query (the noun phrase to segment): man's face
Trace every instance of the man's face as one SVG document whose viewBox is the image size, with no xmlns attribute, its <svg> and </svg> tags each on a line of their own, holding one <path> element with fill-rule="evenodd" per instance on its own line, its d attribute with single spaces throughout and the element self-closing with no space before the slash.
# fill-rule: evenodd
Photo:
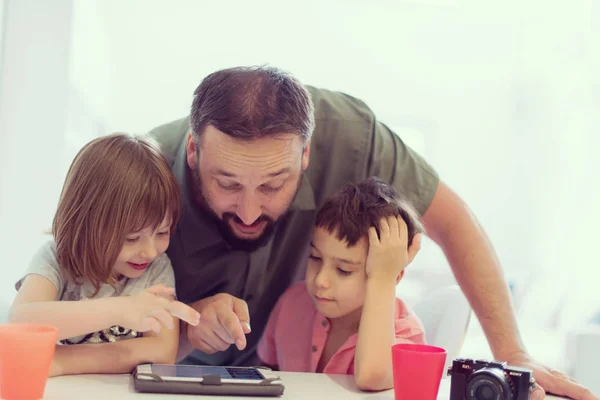
<svg viewBox="0 0 600 400">
<path fill-rule="evenodd" d="M 209 125 L 203 133 L 198 155 L 192 136 L 188 136 L 187 153 L 187 161 L 192 173 L 194 189 L 198 203 L 205 208 L 217 219 L 225 239 L 234 247 L 251 251 L 263 245 L 273 231 L 274 225 L 288 210 L 299 188 L 302 172 L 308 167 L 309 145 L 304 150 L 299 135 L 292 133 L 284 133 L 274 136 L 256 139 L 250 141 L 234 138 Z"/>
</svg>

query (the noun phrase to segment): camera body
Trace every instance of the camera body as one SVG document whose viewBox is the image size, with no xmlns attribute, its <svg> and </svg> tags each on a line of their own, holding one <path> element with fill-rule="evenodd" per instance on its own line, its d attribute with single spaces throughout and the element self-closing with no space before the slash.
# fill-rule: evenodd
<svg viewBox="0 0 600 400">
<path fill-rule="evenodd" d="M 447 372 L 451 377 L 451 383 L 450 400 L 529 400 L 530 388 L 534 385 L 532 370 L 509 366 L 503 362 L 480 360 L 474 360 L 466 358 L 456 358 Z"/>
</svg>

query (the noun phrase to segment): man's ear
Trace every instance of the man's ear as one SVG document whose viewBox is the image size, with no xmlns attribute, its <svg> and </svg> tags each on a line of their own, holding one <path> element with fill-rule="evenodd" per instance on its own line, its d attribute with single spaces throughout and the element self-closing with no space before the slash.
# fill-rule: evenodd
<svg viewBox="0 0 600 400">
<path fill-rule="evenodd" d="M 304 149 L 303 148 L 302 161 L 302 171 L 306 171 L 307 168 L 309 164 L 310 154 L 310 150 L 311 140 L 309 139 Z"/>
<path fill-rule="evenodd" d="M 188 165 L 190 169 L 194 169 L 198 166 L 197 165 L 196 145 L 191 130 L 188 134 L 186 146 L 186 157 Z"/>
<path fill-rule="evenodd" d="M 404 275 L 404 272 L 406 271 L 402 270 L 400 274 L 398 276 L 396 281 L 396 285 L 401 281 Z"/>
</svg>

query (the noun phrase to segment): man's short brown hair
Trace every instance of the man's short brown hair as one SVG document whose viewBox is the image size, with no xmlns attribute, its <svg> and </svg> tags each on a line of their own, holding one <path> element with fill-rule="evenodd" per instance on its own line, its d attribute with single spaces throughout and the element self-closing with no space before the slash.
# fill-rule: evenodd
<svg viewBox="0 0 600 400">
<path fill-rule="evenodd" d="M 409 245 L 412 243 L 414 235 L 424 231 L 417 212 L 411 204 L 392 187 L 376 177 L 372 177 L 357 183 L 349 183 L 329 198 L 320 209 L 316 218 L 316 227 L 323 228 L 335 235 L 339 240 L 347 242 L 349 246 L 354 246 L 362 237 L 367 236 L 370 227 L 375 227 L 379 233 L 379 219 L 394 216 L 401 216 L 407 225 L 408 231 Z"/>
<path fill-rule="evenodd" d="M 112 269 L 125 242 L 126 235 L 147 228 L 158 229 L 165 218 L 170 218 L 172 233 L 180 217 L 182 210 L 182 203 L 178 184 L 157 144 L 150 138 L 119 133 L 95 139 L 84 146 L 75 157 L 67 174 L 53 222 L 52 231 L 56 244 L 57 260 L 62 272 L 69 281 L 80 283 L 84 280 L 90 281 L 98 291 L 102 283 L 114 283 Z"/>
<path fill-rule="evenodd" d="M 305 147 L 314 130 L 314 109 L 308 91 L 296 78 L 284 71 L 273 67 L 262 66 L 238 67 L 217 71 L 207 76 L 195 90 L 190 115 L 190 125 L 197 144 L 206 127 L 210 125 L 224 133 L 237 138 L 249 140 L 267 136 L 285 133 L 294 133 L 300 136 Z"/>
</svg>

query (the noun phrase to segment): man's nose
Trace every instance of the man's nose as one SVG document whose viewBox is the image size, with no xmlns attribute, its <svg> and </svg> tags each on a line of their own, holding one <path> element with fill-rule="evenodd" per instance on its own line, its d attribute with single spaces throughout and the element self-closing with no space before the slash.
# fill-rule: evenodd
<svg viewBox="0 0 600 400">
<path fill-rule="evenodd" d="M 260 201 L 255 195 L 246 193 L 239 197 L 239 202 L 237 208 L 236 215 L 241 219 L 244 224 L 250 225 L 256 221 L 260 217 L 262 213 Z"/>
</svg>

